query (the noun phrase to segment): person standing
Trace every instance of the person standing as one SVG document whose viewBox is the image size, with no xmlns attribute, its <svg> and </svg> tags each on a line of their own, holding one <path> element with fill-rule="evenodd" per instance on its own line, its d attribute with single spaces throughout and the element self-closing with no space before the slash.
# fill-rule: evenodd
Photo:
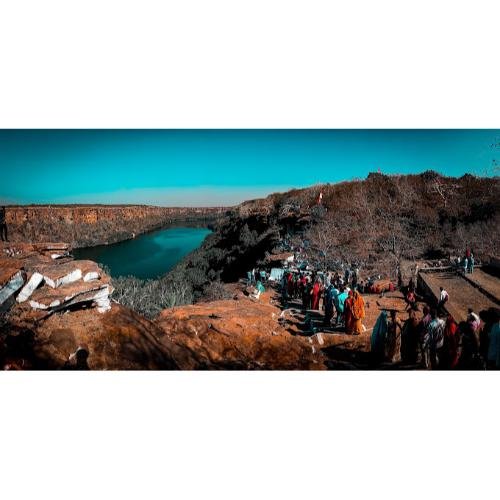
<svg viewBox="0 0 500 500">
<path fill-rule="evenodd" d="M 363 326 L 362 321 L 365 316 L 365 305 L 364 300 L 360 293 L 356 289 L 353 293 L 353 296 L 351 312 L 353 319 L 353 334 L 358 335 L 362 333 Z"/>
<path fill-rule="evenodd" d="M 449 299 L 449 295 L 447 291 L 442 287 L 440 287 L 440 295 L 438 304 L 437 309 L 439 311 L 443 310 L 444 306 L 448 301 Z"/>
<path fill-rule="evenodd" d="M 354 318 L 352 308 L 353 310 L 353 292 L 350 290 L 348 296 L 344 303 L 345 330 L 346 334 L 352 334 L 354 330 Z"/>
<path fill-rule="evenodd" d="M 418 282 L 418 277 L 419 267 L 418 263 L 415 263 L 415 265 L 413 269 L 413 279 L 416 285 Z"/>
<path fill-rule="evenodd" d="M 467 370 L 475 370 L 483 368 L 483 364 L 479 354 L 479 345 L 477 337 L 473 329 L 472 323 L 470 321 L 466 321 L 459 324 L 460 335 L 460 356 L 458 365 L 458 369 Z"/>
<path fill-rule="evenodd" d="M 418 359 L 418 353 L 420 337 L 420 322 L 418 318 L 418 308 L 415 304 L 408 312 L 408 318 L 405 323 L 402 331 L 401 340 L 401 356 L 403 364 L 416 364 Z"/>
<path fill-rule="evenodd" d="M 260 270 L 258 268 L 254 268 L 254 282 L 257 283 L 260 279 Z"/>
<path fill-rule="evenodd" d="M 436 369 L 439 365 L 439 358 L 440 352 L 444 344 L 444 337 L 445 321 L 439 318 L 435 309 L 431 310 L 431 320 L 427 327 L 424 337 L 423 347 L 424 363 L 426 368 L 431 369 L 429 368 Z"/>
<path fill-rule="evenodd" d="M 407 304 L 406 309 L 409 310 L 413 308 L 416 304 L 416 297 L 414 292 L 412 291 L 408 291 L 408 292 L 406 295 L 405 300 Z"/>
<path fill-rule="evenodd" d="M 385 355 L 385 347 L 387 335 L 388 320 L 386 311 L 382 310 L 380 314 L 372 331 L 371 338 L 371 354 L 373 363 L 376 365 L 383 362 Z"/>
<path fill-rule="evenodd" d="M 342 285 L 340 288 L 340 294 L 338 295 L 337 302 L 336 306 L 337 305 L 338 318 L 342 323 L 344 320 L 344 308 L 345 302 L 348 297 L 348 293 L 349 293 Z M 339 321 L 337 321 L 338 325 Z"/>
<path fill-rule="evenodd" d="M 302 274 L 301 274 L 298 280 L 297 285 L 297 298 L 298 298 L 302 299 L 303 297 L 304 291 L 307 284 L 306 276 Z"/>
<path fill-rule="evenodd" d="M 397 310 L 390 310 L 390 318 L 387 325 L 387 333 L 385 347 L 385 360 L 392 363 L 401 362 L 401 342 L 402 324 L 397 315 Z"/>
<path fill-rule="evenodd" d="M 353 290 L 357 289 L 358 282 L 359 278 L 359 268 L 357 267 L 355 267 L 353 271 L 352 282 L 352 286 Z"/>
<path fill-rule="evenodd" d="M 286 305 L 288 301 L 288 274 L 284 272 L 280 282 L 281 292 L 282 302 Z"/>
<path fill-rule="evenodd" d="M 289 272 L 287 278 L 287 292 L 289 299 L 292 299 L 294 296 L 294 277 L 292 272 Z"/>
<path fill-rule="evenodd" d="M 451 315 L 447 316 L 444 332 L 444 340 L 441 359 L 440 360 L 440 367 L 446 369 L 452 369 L 457 366 L 459 358 L 459 350 L 460 336 L 458 330 L 458 326 Z"/>
<path fill-rule="evenodd" d="M 331 289 L 332 301 L 334 309 L 334 311 L 336 315 L 335 321 L 335 325 L 339 324 L 341 314 L 339 311 L 339 296 L 340 292 L 337 284 L 335 282 L 332 286 L 333 288 Z"/>
<path fill-rule="evenodd" d="M 467 323 L 470 327 L 469 330 L 473 333 L 474 339 L 475 347 L 477 351 L 474 357 L 474 365 L 476 369 L 480 369 L 484 368 L 486 360 L 481 359 L 480 352 L 480 339 L 481 321 L 479 315 L 474 312 L 470 307 L 468 310 Z"/>
<path fill-rule="evenodd" d="M 259 279 L 256 284 L 254 293 L 249 296 L 258 300 L 259 300 L 261 294 L 265 292 L 265 288 L 260 280 Z"/>
<path fill-rule="evenodd" d="M 321 294 L 322 289 L 320 279 L 316 277 L 316 280 L 311 291 L 312 298 L 312 302 L 311 309 L 315 310 L 319 310 L 319 302 Z"/>
<path fill-rule="evenodd" d="M 6 209 L 3 205 L 0 209 L 0 232 L 1 240 L 4 241 L 8 242 L 8 236 L 6 220 Z"/>
<path fill-rule="evenodd" d="M 472 252 L 468 260 L 468 271 L 471 275 L 473 273 L 474 269 L 474 256 Z"/>
<path fill-rule="evenodd" d="M 468 308 L 468 311 L 467 320 L 470 324 L 473 332 L 478 336 L 478 332 L 480 327 L 481 321 L 479 315 L 474 312 L 472 308 Z"/>
<path fill-rule="evenodd" d="M 328 328 L 331 326 L 331 320 L 333 316 L 333 311 L 334 307 L 333 300 L 333 293 L 334 287 L 332 283 L 326 288 L 324 296 L 325 307 L 324 322 L 324 326 Z"/>
<path fill-rule="evenodd" d="M 331 283 L 331 273 L 329 272 L 328 271 L 325 277 L 325 281 L 324 284 L 325 290 L 329 288 Z"/>
<path fill-rule="evenodd" d="M 312 286 L 311 281 L 309 276 L 307 276 L 305 285 L 303 289 L 302 299 L 303 305 L 304 310 L 309 310 L 311 305 L 311 300 Z"/>
</svg>

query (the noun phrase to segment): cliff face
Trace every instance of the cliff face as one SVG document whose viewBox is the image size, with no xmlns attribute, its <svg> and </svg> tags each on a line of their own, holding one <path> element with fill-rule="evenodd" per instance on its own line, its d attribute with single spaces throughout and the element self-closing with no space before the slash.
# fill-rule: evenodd
<svg viewBox="0 0 500 500">
<path fill-rule="evenodd" d="M 131 238 L 136 235 L 173 224 L 185 222 L 191 224 L 207 224 L 212 223 L 225 213 L 226 209 L 222 207 L 199 208 L 197 207 L 174 208 L 146 206 L 82 206 L 70 205 L 68 206 L 14 206 L 6 208 L 6 219 L 9 231 L 9 239 L 14 242 L 41 242 L 50 240 L 65 241 L 76 247 L 94 246 L 101 244 L 112 243 Z"/>
<path fill-rule="evenodd" d="M 94 370 L 125 369 L 325 369 L 324 357 L 304 339 L 291 335 L 278 321 L 280 310 L 272 301 L 269 292 L 258 301 L 252 300 L 240 292 L 235 294 L 233 299 L 200 305 L 174 308 L 162 312 L 153 322 L 108 298 L 113 289 L 108 276 L 91 261 L 72 260 L 66 244 L 16 244 L 0 242 L 0 368 L 17 369 L 69 369 L 83 366 Z"/>
</svg>

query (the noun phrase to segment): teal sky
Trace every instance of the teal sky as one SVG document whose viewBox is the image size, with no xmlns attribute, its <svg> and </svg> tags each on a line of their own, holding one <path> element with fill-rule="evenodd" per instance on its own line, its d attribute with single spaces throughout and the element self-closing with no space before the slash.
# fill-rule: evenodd
<svg viewBox="0 0 500 500">
<path fill-rule="evenodd" d="M 134 203 L 176 206 L 230 205 L 249 199 L 292 188 L 366 177 L 368 173 L 380 169 L 384 173 L 416 173 L 431 169 L 450 176 L 459 176 L 468 173 L 483 175 L 496 155 L 491 145 L 499 140 L 500 130 L 0 130 L 0 203 Z"/>
</svg>

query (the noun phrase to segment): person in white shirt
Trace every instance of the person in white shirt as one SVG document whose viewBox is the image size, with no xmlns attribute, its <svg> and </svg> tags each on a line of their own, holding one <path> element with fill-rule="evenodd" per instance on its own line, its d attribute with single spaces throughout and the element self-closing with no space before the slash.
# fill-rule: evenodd
<svg viewBox="0 0 500 500">
<path fill-rule="evenodd" d="M 439 311 L 443 310 L 443 307 L 446 302 L 448 302 L 449 298 L 449 295 L 447 291 L 442 287 L 440 287 L 440 295 L 438 304 L 437 309 Z"/>
<path fill-rule="evenodd" d="M 444 308 L 444 306 L 448 301 L 450 298 L 447 291 L 441 286 L 439 288 L 439 301 L 437 306 L 437 310 L 439 314 L 445 314 L 446 312 Z"/>
</svg>

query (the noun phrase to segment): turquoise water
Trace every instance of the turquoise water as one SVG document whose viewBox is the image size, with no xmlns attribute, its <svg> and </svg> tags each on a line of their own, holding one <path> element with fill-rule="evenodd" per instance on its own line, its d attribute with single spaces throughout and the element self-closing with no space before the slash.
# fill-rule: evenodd
<svg viewBox="0 0 500 500">
<path fill-rule="evenodd" d="M 211 231 L 205 228 L 170 228 L 141 235 L 134 239 L 110 245 L 79 249 L 74 251 L 75 258 L 93 260 L 108 267 L 112 277 L 131 275 L 143 279 L 157 278 L 168 272 L 185 256 L 190 252 L 199 247 L 205 238 Z"/>
</svg>

